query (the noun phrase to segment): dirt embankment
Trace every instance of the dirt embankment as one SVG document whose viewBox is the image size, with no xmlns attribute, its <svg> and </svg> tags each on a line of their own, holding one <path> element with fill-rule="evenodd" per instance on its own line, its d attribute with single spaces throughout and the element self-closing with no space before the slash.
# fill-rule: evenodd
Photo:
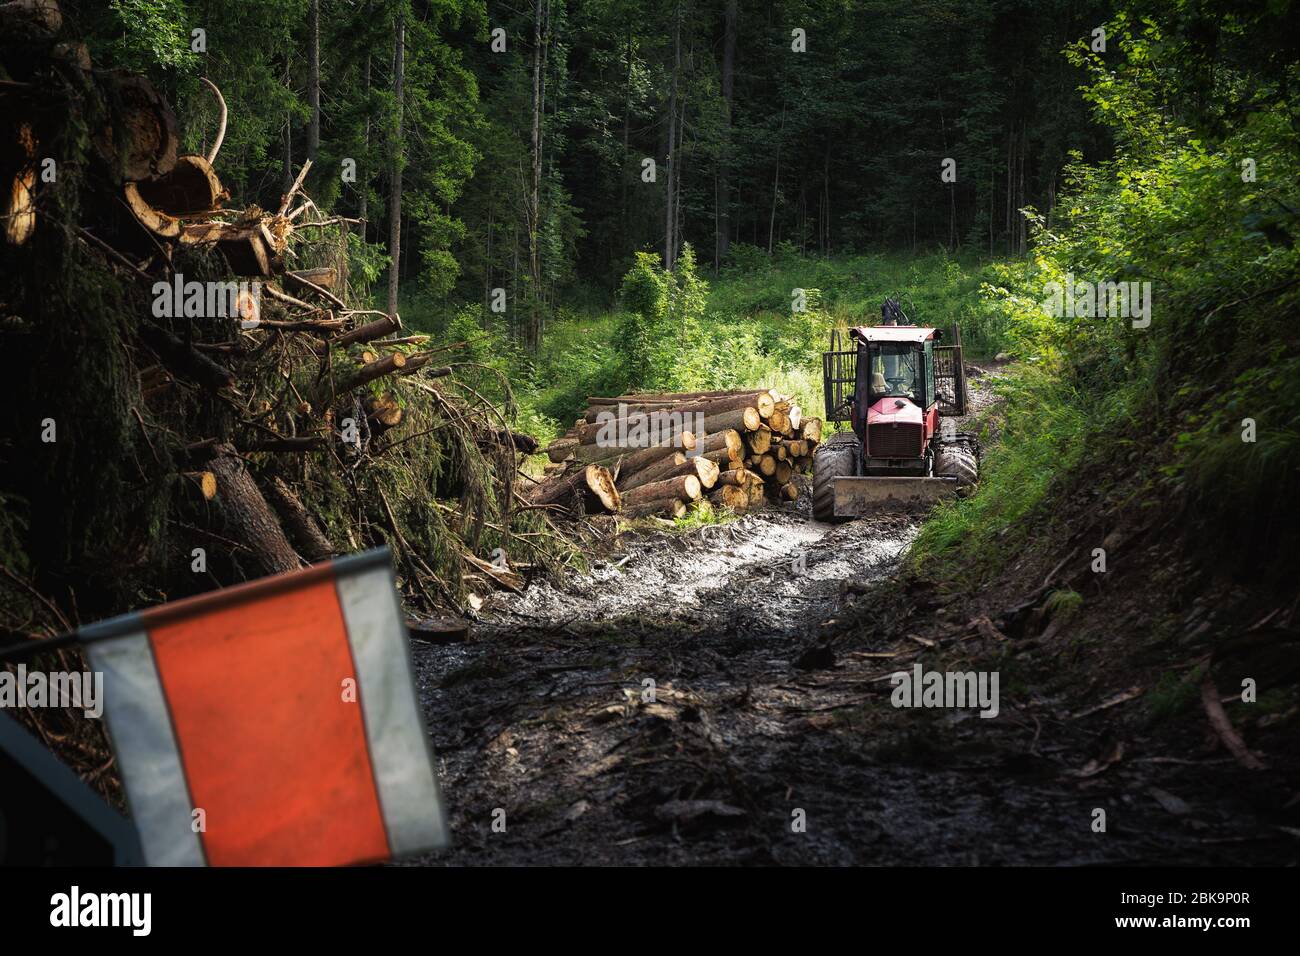
<svg viewBox="0 0 1300 956">
<path fill-rule="evenodd" d="M 1168 670 L 1174 638 L 1141 630 L 1181 569 L 1172 561 L 1153 579 L 1109 578 L 1076 616 L 1055 623 L 1040 609 L 1055 586 L 1087 587 L 1076 566 L 1081 541 L 1061 540 L 1022 560 L 1015 577 L 975 595 L 948 594 L 899 574 L 900 559 L 917 527 L 904 517 L 880 517 L 827 527 L 794 506 L 680 534 L 624 534 L 586 576 L 493 599 L 470 644 L 416 647 L 416 663 L 430 727 L 441 761 L 456 846 L 424 863 L 921 864 L 1294 863 L 1298 788 L 1284 758 L 1267 771 L 1246 770 L 1226 749 L 1201 710 L 1200 672 Z M 998 672 L 999 715 L 985 719 L 972 709 L 893 707 L 891 674 L 920 664 L 927 670 Z M 1216 618 L 1205 599 L 1184 609 L 1190 630 Z M 1097 631 L 1105 623 L 1133 646 L 1123 655 Z M 1159 549 L 1136 528 L 1120 547 Z M 1248 729 L 1250 745 L 1272 744 L 1266 724 Z M 1222 667 L 1217 673 L 1225 697 L 1234 689 Z M 1229 718 L 1241 722 L 1240 704 L 1227 703 Z M 1095 831 L 1098 809 L 1106 812 L 1106 832 Z"/>
</svg>

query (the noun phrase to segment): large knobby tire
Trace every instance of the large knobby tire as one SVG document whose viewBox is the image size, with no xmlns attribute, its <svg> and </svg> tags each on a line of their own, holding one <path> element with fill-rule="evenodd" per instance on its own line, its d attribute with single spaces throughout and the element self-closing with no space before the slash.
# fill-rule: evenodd
<svg viewBox="0 0 1300 956">
<path fill-rule="evenodd" d="M 973 438 L 961 435 L 958 439 L 937 445 L 934 469 L 935 477 L 956 478 L 959 490 L 964 491 L 974 487 L 978 481 L 978 460 L 976 446 Z"/>
<path fill-rule="evenodd" d="M 813 492 L 812 509 L 814 518 L 820 522 L 835 523 L 846 521 L 847 517 L 837 517 L 834 512 L 834 498 L 832 482 L 833 478 L 856 475 L 857 436 L 851 431 L 836 433 L 815 449 L 813 464 Z"/>
</svg>

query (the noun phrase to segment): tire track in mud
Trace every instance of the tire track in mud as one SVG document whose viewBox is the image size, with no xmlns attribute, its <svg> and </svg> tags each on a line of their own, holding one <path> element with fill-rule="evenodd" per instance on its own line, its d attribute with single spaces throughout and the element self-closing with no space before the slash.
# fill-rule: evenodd
<svg viewBox="0 0 1300 956">
<path fill-rule="evenodd" d="M 416 674 L 441 772 L 454 846 L 411 862 L 432 865 L 981 865 L 1110 864 L 1156 860 L 1185 864 L 1209 861 L 1153 807 L 1128 808 L 1141 822 L 1123 840 L 1100 842 L 1088 827 L 1091 809 L 1106 798 L 1081 788 L 1068 770 L 1082 761 L 1042 742 L 1032 724 L 1007 713 L 999 722 L 946 711 L 897 711 L 889 704 L 888 675 L 897 666 L 841 580 L 863 583 L 891 575 L 916 526 L 905 519 L 879 517 L 828 527 L 792 510 L 758 512 L 733 523 L 680 534 L 630 534 L 621 553 L 564 582 L 534 584 L 524 594 L 494 598 L 470 644 L 415 647 Z M 809 653 L 827 638 L 819 626 L 830 616 L 849 618 L 850 636 L 821 657 Z M 793 832 L 791 813 L 807 813 L 807 831 Z M 800 573 L 789 567 L 802 554 L 807 567 Z M 646 678 L 654 680 L 654 698 L 645 697 Z"/>
<path fill-rule="evenodd" d="M 416 645 L 414 657 L 428 722 L 440 761 L 456 847 L 425 863 L 644 863 L 665 852 L 659 841 L 671 835 L 671 857 L 680 863 L 775 862 L 769 836 L 754 830 L 774 781 L 748 779 L 769 760 L 752 752 L 790 734 L 788 709 L 818 686 L 793 691 L 779 685 L 800 673 L 795 662 L 821 624 L 841 606 L 844 580 L 863 582 L 890 574 L 915 531 L 915 523 L 897 516 L 833 526 L 812 521 L 806 507 L 754 512 L 733 522 L 679 533 L 624 533 L 617 549 L 579 576 L 535 583 L 520 595 L 497 594 L 485 604 L 471 643 L 442 647 Z M 509 822 L 505 833 L 492 831 L 492 813 L 501 808 Z M 740 815 L 714 831 L 719 807 Z M 645 677 L 655 680 L 656 701 L 643 698 Z"/>
</svg>

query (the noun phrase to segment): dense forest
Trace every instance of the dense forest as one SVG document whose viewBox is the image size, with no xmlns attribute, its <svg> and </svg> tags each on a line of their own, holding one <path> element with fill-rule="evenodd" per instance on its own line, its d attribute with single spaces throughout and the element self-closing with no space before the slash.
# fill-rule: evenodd
<svg viewBox="0 0 1300 956">
<path fill-rule="evenodd" d="M 145 72 L 181 104 L 187 144 L 201 147 L 216 127 L 216 105 L 196 78 L 209 77 L 229 104 L 225 180 L 240 201 L 269 203 L 288 187 L 302 158 L 315 161 L 307 186 L 317 201 L 367 221 L 366 235 L 393 259 L 404 290 L 489 304 L 492 288 L 505 288 L 525 339 L 535 343 L 539 322 L 578 285 L 611 293 L 639 250 L 657 250 L 671 265 L 687 242 L 708 267 L 781 247 L 825 256 L 882 247 L 1024 253 L 1028 236 L 1025 206 L 1051 217 L 1069 157 L 1100 158 L 1111 140 L 1076 93 L 1085 73 L 1060 53 L 1081 38 L 1102 50 L 1106 4 L 1071 0 L 946 2 L 648 3 L 623 0 L 540 1 L 519 9 L 482 3 L 363 0 L 117 0 L 73 5 L 96 53 Z"/>
</svg>

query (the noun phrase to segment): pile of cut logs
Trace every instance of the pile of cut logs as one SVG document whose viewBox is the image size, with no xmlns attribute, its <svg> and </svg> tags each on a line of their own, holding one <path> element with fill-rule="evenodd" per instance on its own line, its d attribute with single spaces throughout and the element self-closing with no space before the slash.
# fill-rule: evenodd
<svg viewBox="0 0 1300 956">
<path fill-rule="evenodd" d="M 690 502 L 706 498 L 712 505 L 740 512 L 769 501 L 794 501 L 800 494 L 793 475 L 810 471 L 814 449 L 821 439 L 822 421 L 803 417 L 800 406 L 773 390 L 748 389 L 681 393 L 648 393 L 589 398 L 585 413 L 568 432 L 545 449 L 552 464 L 530 498 L 535 505 L 580 506 L 588 512 L 614 512 L 626 517 L 653 515 L 682 516 Z"/>
</svg>

